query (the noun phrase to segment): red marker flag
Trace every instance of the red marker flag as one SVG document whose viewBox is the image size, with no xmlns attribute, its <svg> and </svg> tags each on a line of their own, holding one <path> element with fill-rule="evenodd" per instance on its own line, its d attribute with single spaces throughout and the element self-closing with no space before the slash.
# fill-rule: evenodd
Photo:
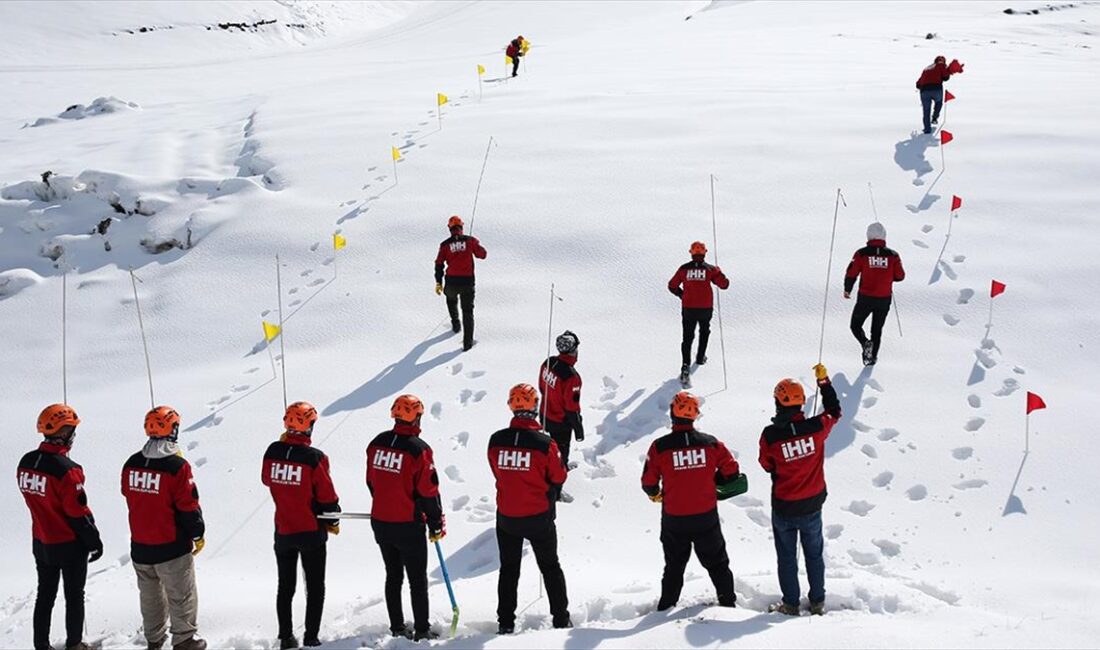
<svg viewBox="0 0 1100 650">
<path fill-rule="evenodd" d="M 941 146 L 946 144 L 953 140 L 953 134 L 950 132 L 945 130 L 941 130 Z"/>
<path fill-rule="evenodd" d="M 952 198 L 951 209 L 952 212 L 956 211 L 961 208 L 962 204 L 962 198 L 954 194 Z"/>
<path fill-rule="evenodd" d="M 997 296 L 1005 292 L 1006 288 L 1006 284 L 1000 282 L 992 279 L 990 297 L 992 298 Z"/>
<path fill-rule="evenodd" d="M 1035 410 L 1045 409 L 1046 405 L 1043 399 L 1038 395 L 1027 391 L 1026 415 Z"/>
<path fill-rule="evenodd" d="M 949 101 L 950 101 L 956 98 L 949 90 L 945 90 L 944 102 Z"/>
</svg>

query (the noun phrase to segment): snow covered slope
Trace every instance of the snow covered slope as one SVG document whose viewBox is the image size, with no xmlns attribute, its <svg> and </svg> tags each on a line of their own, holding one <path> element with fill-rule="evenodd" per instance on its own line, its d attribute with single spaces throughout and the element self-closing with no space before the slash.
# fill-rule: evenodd
<svg viewBox="0 0 1100 650">
<path fill-rule="evenodd" d="M 429 405 L 423 435 L 435 448 L 450 531 L 443 543 L 463 615 L 455 647 L 1091 646 L 1100 638 L 1100 621 L 1086 609 L 1100 594 L 1094 440 L 1087 424 L 1098 343 L 1099 89 L 1098 4 L 1022 13 L 1044 5 L 973 3 L 483 3 L 0 3 L 0 362 L 5 476 L 36 439 L 33 423 L 43 405 L 61 399 L 61 269 L 68 269 L 68 398 L 84 420 L 73 455 L 86 468 L 88 492 L 108 549 L 88 582 L 88 635 L 113 648 L 140 644 L 138 604 L 117 477 L 122 461 L 140 445 L 148 396 L 128 268 L 135 268 L 159 401 L 184 414 L 183 444 L 202 492 L 209 542 L 198 562 L 200 633 L 219 647 L 268 647 L 275 636 L 271 504 L 259 478 L 260 456 L 281 425 L 282 398 L 259 322 L 276 318 L 275 253 L 282 259 L 289 398 L 311 400 L 323 412 L 314 439 L 330 456 L 345 510 L 368 510 L 363 448 L 384 427 L 393 396 L 413 391 Z M 721 507 L 741 608 L 719 612 L 704 570 L 693 564 L 680 609 L 654 614 L 661 566 L 658 511 L 638 489 L 642 455 L 663 427 L 679 361 L 679 306 L 664 286 L 694 239 L 711 240 L 709 179 L 717 176 L 718 261 L 733 282 L 722 298 L 729 389 L 724 388 L 719 340 L 693 382 L 706 399 L 699 425 L 735 450 L 750 478 L 750 493 Z M 576 630 L 550 631 L 546 600 L 535 601 L 520 618 L 521 636 L 496 639 L 492 482 L 483 452 L 489 433 L 507 424 L 506 390 L 533 379 L 545 350 L 550 283 L 563 299 L 554 306 L 554 327 L 579 333 L 588 439 L 567 487 L 577 501 L 559 509 L 560 544 Z M 771 386 L 784 375 L 809 380 L 816 355 L 836 188 L 843 189 L 823 353 L 846 411 L 827 448 L 827 617 L 787 621 L 765 613 L 778 597 L 766 478 L 755 462 L 758 433 L 771 414 Z M 891 320 L 878 367 L 864 371 L 849 332 L 840 276 L 874 214 L 867 187 L 910 276 L 896 293 L 904 337 Z M 388 639 L 380 559 L 367 526 L 349 522 L 331 545 L 323 638 L 336 647 L 405 645 Z M 477 347 L 462 354 L 432 288 L 431 267 L 448 215 L 469 217 L 488 137 L 494 138 L 473 227 L 490 254 L 479 266 Z M 0 646 L 29 645 L 34 584 L 28 517 L 18 491 L 1 489 Z M 939 52 L 967 63 L 946 118 L 955 140 L 944 150 L 920 134 L 914 79 Z M 505 80 L 501 48 L 519 32 L 534 42 L 519 79 Z M 1031 454 L 1024 458 L 1024 394 L 1041 393 L 1051 408 L 1032 414 Z M 530 557 L 519 589 L 521 606 L 537 600 L 538 580 Z M 450 617 L 446 593 L 436 571 L 430 597 L 437 622 Z M 986 328 L 990 279 L 1008 284 Z M 951 195 L 966 201 L 947 239 Z M 330 237 L 338 229 L 350 242 L 334 261 Z M 221 29 L 216 23 L 276 21 L 253 29 Z M 435 93 L 449 95 L 439 131 Z M 403 152 L 395 178 L 389 147 Z M 489 69 L 479 93 L 476 64 Z"/>
</svg>

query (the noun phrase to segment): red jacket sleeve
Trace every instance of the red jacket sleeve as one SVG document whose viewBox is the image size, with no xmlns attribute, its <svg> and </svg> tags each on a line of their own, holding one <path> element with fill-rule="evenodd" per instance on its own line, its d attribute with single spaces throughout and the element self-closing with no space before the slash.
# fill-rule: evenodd
<svg viewBox="0 0 1100 650">
<path fill-rule="evenodd" d="M 432 449 L 428 448 L 420 455 L 420 463 L 413 481 L 418 505 L 430 528 L 438 528 L 443 526 L 443 517 L 442 506 L 438 487 L 439 483 L 438 475 L 435 467 Z"/>
<path fill-rule="evenodd" d="M 764 471 L 770 474 L 774 472 L 776 468 L 774 459 L 771 453 L 764 435 L 761 435 L 759 442 L 759 462 Z"/>
<path fill-rule="evenodd" d="M 862 268 L 861 260 L 865 259 L 857 253 L 853 257 L 847 268 L 844 281 L 844 289 L 846 293 L 850 293 L 854 289 L 856 281 L 863 269 Z"/>
<path fill-rule="evenodd" d="M 205 526 L 202 516 L 198 492 L 193 476 L 192 469 L 189 463 L 184 462 L 183 466 L 175 477 L 172 496 L 174 509 L 180 514 L 179 519 L 180 524 L 188 533 L 192 539 L 198 539 L 204 536 Z"/>
<path fill-rule="evenodd" d="M 716 267 L 712 267 L 711 282 L 721 289 L 728 289 L 730 283 L 728 277 L 723 274 L 720 268 Z"/>
<path fill-rule="evenodd" d="M 87 498 L 84 492 L 84 476 L 82 470 L 74 467 L 62 478 L 60 493 L 62 507 L 66 518 L 79 518 L 91 515 L 91 511 L 87 504 Z"/>
<path fill-rule="evenodd" d="M 444 264 L 446 257 L 446 250 L 445 246 L 441 244 L 439 248 L 435 262 L 436 265 L 439 266 Z"/>
<path fill-rule="evenodd" d="M 312 473 L 314 499 L 323 512 L 339 511 L 339 498 L 334 486 L 331 476 L 329 460 L 327 456 L 322 456 L 321 460 Z"/>
<path fill-rule="evenodd" d="M 479 259 L 485 259 L 487 255 L 487 252 L 478 239 L 471 237 L 473 248 L 472 252 L 475 257 Z"/>
<path fill-rule="evenodd" d="M 551 441 L 549 447 L 548 453 L 547 480 L 552 485 L 560 486 L 565 483 L 567 476 L 567 472 L 558 447 L 557 442 Z"/>
<path fill-rule="evenodd" d="M 903 281 L 905 278 L 905 273 L 900 255 L 894 258 L 895 263 L 894 270 L 894 281 L 897 282 Z"/>
<path fill-rule="evenodd" d="M 661 474 L 657 456 L 656 444 L 651 444 L 648 451 L 641 479 L 642 488 L 649 496 L 655 496 L 661 492 Z"/>
<path fill-rule="evenodd" d="M 684 270 L 680 267 L 676 272 L 667 285 L 670 292 L 679 297 L 683 297 L 683 292 L 682 285 L 686 278 Z"/>
<path fill-rule="evenodd" d="M 563 404 L 566 412 L 580 413 L 581 409 L 580 405 L 581 395 L 581 379 L 580 375 L 575 373 L 564 386 Z"/>
<path fill-rule="evenodd" d="M 730 479 L 737 476 L 740 472 L 739 465 L 723 442 L 718 442 L 717 449 L 716 470 L 724 479 Z"/>
</svg>

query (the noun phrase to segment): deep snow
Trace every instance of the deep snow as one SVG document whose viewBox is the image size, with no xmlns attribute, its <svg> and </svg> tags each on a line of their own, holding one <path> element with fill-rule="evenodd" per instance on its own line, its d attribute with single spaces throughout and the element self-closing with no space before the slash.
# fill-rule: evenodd
<svg viewBox="0 0 1100 650">
<path fill-rule="evenodd" d="M 1098 171 L 1097 4 L 1011 16 L 994 3 L 250 3 L 0 3 L 0 198 L 0 391 L 6 411 L 2 475 L 35 443 L 34 420 L 43 405 L 61 399 L 61 268 L 68 275 L 68 398 L 84 420 L 73 455 L 86 469 L 90 499 L 108 549 L 88 580 L 88 637 L 111 647 L 140 643 L 138 606 L 117 472 L 140 443 L 148 393 L 127 268 L 138 274 L 158 399 L 184 414 L 183 447 L 195 467 L 208 525 L 208 546 L 198 561 L 200 633 L 218 647 L 267 647 L 275 638 L 271 506 L 258 475 L 261 454 L 279 429 L 283 401 L 259 322 L 275 319 L 274 255 L 282 258 L 289 398 L 310 400 L 323 412 L 314 438 L 330 456 L 345 510 L 367 510 L 363 448 L 384 427 L 393 396 L 414 391 L 430 406 L 423 436 L 435 447 L 450 530 L 443 544 L 463 614 L 456 647 L 917 646 L 1094 646 L 1100 625 L 1086 607 L 1099 596 L 1095 452 L 1086 421 L 1097 338 Z M 705 572 L 693 563 L 680 610 L 654 614 L 660 572 L 659 513 L 638 489 L 642 455 L 664 426 L 678 362 L 679 317 L 665 284 L 693 239 L 711 240 L 709 176 L 717 176 L 718 260 L 733 284 L 721 298 L 730 387 L 724 388 L 717 331 L 695 392 L 706 396 L 700 428 L 724 439 L 749 475 L 750 493 L 721 507 L 741 608 L 717 611 Z M 533 376 L 545 351 L 550 283 L 558 290 L 553 326 L 580 334 L 587 439 L 567 488 L 577 501 L 558 510 L 561 544 L 576 630 L 550 631 L 545 599 L 530 604 L 517 637 L 496 639 L 492 481 L 483 454 L 487 436 L 507 422 L 506 389 Z M 823 358 L 833 373 L 846 415 L 827 445 L 828 616 L 787 621 L 764 612 L 777 596 L 766 477 L 755 463 L 757 436 L 771 412 L 770 387 L 784 375 L 809 380 L 816 357 L 834 196 L 843 190 Z M 904 337 L 891 316 L 879 366 L 865 371 L 848 331 L 840 275 L 873 215 L 867 184 L 910 277 L 896 289 Z M 387 638 L 379 556 L 366 525 L 349 522 L 329 547 L 328 597 L 322 636 L 335 647 L 407 645 Z M 431 264 L 449 214 L 468 216 L 489 135 L 494 138 L 473 228 L 490 253 L 479 266 L 477 347 L 466 354 L 445 329 L 444 306 L 432 291 Z M 28 646 L 34 586 L 28 515 L 16 488 L 0 491 L 1 532 L 0 646 Z M 957 137 L 944 151 L 920 134 L 914 79 L 940 52 L 967 64 L 952 82 L 946 127 Z M 518 30 L 535 44 L 519 79 L 504 81 L 501 48 Z M 116 99 L 126 109 L 22 128 L 99 97 Z M 1041 393 L 1051 407 L 1032 416 L 1031 454 L 1022 456 L 1026 390 Z M 437 571 L 432 576 L 432 613 L 443 628 L 450 606 Z M 521 584 L 520 603 L 536 601 L 538 584 L 530 557 Z M 986 328 L 990 279 L 1008 283 Z M 206 26 L 273 19 L 279 23 L 241 32 Z M 947 239 L 951 195 L 965 201 Z M 435 92 L 451 97 L 438 132 Z M 338 229 L 350 244 L 334 258 L 330 237 Z M 395 185 L 389 147 L 403 151 Z M 53 194 L 37 183 L 51 170 Z M 480 94 L 475 66 L 488 68 Z"/>
</svg>

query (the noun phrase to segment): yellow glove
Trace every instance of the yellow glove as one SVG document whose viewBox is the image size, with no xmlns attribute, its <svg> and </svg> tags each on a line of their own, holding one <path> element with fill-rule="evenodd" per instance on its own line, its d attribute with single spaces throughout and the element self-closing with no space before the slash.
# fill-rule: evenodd
<svg viewBox="0 0 1100 650">
<path fill-rule="evenodd" d="M 446 536 L 446 530 L 441 530 L 437 533 L 433 534 L 429 534 L 429 539 L 428 537 L 430 543 L 435 543 L 439 541 Z"/>
<path fill-rule="evenodd" d="M 441 295 L 443 291 L 443 285 L 440 283 L 436 283 L 435 287 L 435 291 L 436 295 Z"/>
<path fill-rule="evenodd" d="M 203 536 L 201 538 L 194 540 L 194 548 L 192 552 L 192 556 L 197 556 L 203 550 L 205 545 L 205 540 Z"/>
<path fill-rule="evenodd" d="M 663 502 L 663 494 L 659 493 L 655 495 L 649 495 L 649 499 L 653 502 L 655 503 L 659 503 Z"/>
<path fill-rule="evenodd" d="M 340 531 L 339 522 L 335 523 L 327 524 L 326 528 L 329 533 L 333 535 L 339 535 Z"/>
<path fill-rule="evenodd" d="M 819 363 L 814 366 L 813 369 L 816 379 L 820 381 L 828 378 L 828 373 L 826 367 L 822 364 Z"/>
</svg>

